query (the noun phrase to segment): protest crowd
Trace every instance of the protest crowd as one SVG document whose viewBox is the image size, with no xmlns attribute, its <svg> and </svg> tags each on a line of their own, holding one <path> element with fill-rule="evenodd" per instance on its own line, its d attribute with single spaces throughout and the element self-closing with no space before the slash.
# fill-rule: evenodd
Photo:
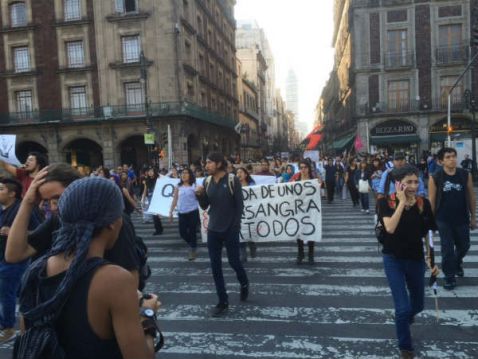
<svg viewBox="0 0 478 359">
<path fill-rule="evenodd" d="M 226 248 L 228 262 L 236 274 L 241 301 L 245 301 L 251 296 L 246 264 L 249 256 L 260 260 L 261 241 L 270 234 L 297 242 L 297 265 L 316 263 L 315 242 L 320 241 L 321 199 L 332 205 L 338 201 L 347 201 L 365 216 L 375 216 L 375 231 L 383 253 L 383 265 L 395 306 L 395 326 L 401 358 L 415 357 L 410 327 L 424 307 L 426 266 L 436 279 L 441 269 L 444 275 L 443 289 L 453 290 L 465 274 L 463 260 L 470 247 L 470 229 L 476 228 L 475 202 L 469 157 L 458 166 L 454 148 L 442 148 L 436 155 L 424 153 L 418 162 L 402 153 L 357 154 L 322 156 L 314 161 L 309 158 L 264 158 L 259 162 L 243 162 L 239 156 L 228 158 L 219 153 L 211 153 L 204 160 L 163 169 L 145 166 L 137 170 L 126 163 L 110 170 L 102 166 L 87 173 L 80 173 L 69 165 L 61 163 L 49 164 L 43 153 L 30 153 L 22 168 L 0 161 L 5 174 L 0 181 L 0 342 L 15 341 L 13 358 L 153 358 L 164 340 L 156 313 L 160 305 L 157 294 L 142 292 L 151 272 L 147 260 L 147 247 L 135 231 L 131 216 L 135 211 L 141 214 L 143 222 L 152 224 L 153 236 L 162 237 L 164 221 L 178 220 L 178 231 L 185 244 L 185 262 L 197 260 L 201 238 L 206 242 L 218 301 L 210 313 L 214 318 L 227 315 L 229 301 L 222 266 L 222 248 Z M 160 180 L 169 180 L 173 188 L 164 213 L 152 211 Z M 439 233 L 442 259 L 439 270 L 433 259 L 433 233 Z M 274 213 L 286 219 L 257 225 L 255 219 L 265 213 Z M 290 202 L 273 202 L 286 196 L 305 196 Z M 255 203 L 254 198 L 269 199 L 266 203 Z M 16 307 L 18 303 L 21 319 L 17 324 Z M 202 223 L 205 210 L 207 214 L 206 229 Z"/>
</svg>

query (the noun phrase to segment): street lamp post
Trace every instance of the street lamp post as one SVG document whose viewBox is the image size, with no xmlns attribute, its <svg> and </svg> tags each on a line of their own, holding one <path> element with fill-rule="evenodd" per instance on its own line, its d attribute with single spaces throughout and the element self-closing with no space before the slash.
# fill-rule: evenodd
<svg viewBox="0 0 478 359">
<path fill-rule="evenodd" d="M 148 151 L 148 161 L 151 165 L 155 163 L 152 159 L 152 154 L 154 149 L 154 145 L 156 141 L 154 134 L 149 105 L 148 86 L 147 62 L 143 51 L 141 51 L 140 56 L 140 82 L 142 83 L 145 102 L 146 128 L 145 141 Z M 150 138 L 151 134 L 153 134 L 153 139 Z"/>
<path fill-rule="evenodd" d="M 470 90 L 464 90 L 465 108 L 471 112 L 472 116 L 471 127 L 472 149 L 472 174 L 473 180 L 476 180 L 477 171 L 476 164 L 476 140 L 475 119 L 476 103 L 473 95 Z"/>
</svg>

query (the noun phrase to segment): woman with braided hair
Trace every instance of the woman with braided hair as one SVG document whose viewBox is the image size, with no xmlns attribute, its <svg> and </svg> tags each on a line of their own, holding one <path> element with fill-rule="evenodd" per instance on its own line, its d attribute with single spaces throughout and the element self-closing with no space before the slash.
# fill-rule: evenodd
<svg viewBox="0 0 478 359">
<path fill-rule="evenodd" d="M 153 337 L 156 331 L 151 331 L 151 315 L 144 321 L 138 314 L 138 297 L 134 278 L 127 270 L 103 260 L 104 252 L 115 244 L 122 224 L 122 214 L 124 205 L 122 193 L 116 185 L 110 181 L 100 178 L 91 177 L 78 180 L 66 188 L 59 201 L 59 214 L 62 225 L 56 236 L 55 242 L 51 251 L 33 263 L 27 271 L 23 279 L 20 301 L 20 308 L 23 315 L 26 334 L 17 339 L 20 347 L 28 347 L 28 331 L 38 328 L 43 329 L 42 323 L 52 323 L 57 340 L 66 358 L 73 359 L 100 358 L 154 358 Z M 153 296 L 142 303 L 145 308 L 141 313 L 146 313 L 147 309 L 153 312 L 157 310 L 157 296 Z M 21 354 L 14 353 L 14 358 L 26 356 Z M 48 357 L 55 357 L 49 353 L 42 353 Z"/>
</svg>

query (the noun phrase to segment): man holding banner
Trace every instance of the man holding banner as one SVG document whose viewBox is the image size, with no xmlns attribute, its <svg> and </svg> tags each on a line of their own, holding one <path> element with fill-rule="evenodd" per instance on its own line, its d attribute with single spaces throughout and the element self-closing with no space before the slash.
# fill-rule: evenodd
<svg viewBox="0 0 478 359">
<path fill-rule="evenodd" d="M 236 273 L 237 278 L 240 284 L 240 300 L 245 302 L 249 293 L 249 282 L 245 271 L 240 259 L 240 241 L 241 219 L 244 207 L 242 188 L 238 178 L 231 174 L 226 174 L 227 164 L 223 155 L 219 153 L 212 153 L 207 157 L 206 168 L 209 175 L 204 182 L 204 186 L 197 186 L 196 193 L 201 208 L 205 210 L 208 208 L 209 219 L 207 229 L 207 245 L 215 284 L 219 302 L 213 310 L 212 315 L 216 317 L 226 314 L 228 307 L 228 296 L 226 291 L 222 268 L 222 249 L 224 244 L 226 248 L 229 263 Z"/>
</svg>

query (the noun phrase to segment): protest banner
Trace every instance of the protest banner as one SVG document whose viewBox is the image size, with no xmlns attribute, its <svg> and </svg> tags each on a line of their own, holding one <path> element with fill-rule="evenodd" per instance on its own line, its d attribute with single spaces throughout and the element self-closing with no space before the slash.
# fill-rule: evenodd
<svg viewBox="0 0 478 359">
<path fill-rule="evenodd" d="M 16 135 L 0 135 L 0 160 L 12 165 L 17 166 L 21 166 L 21 164 L 17 158 L 15 152 L 16 139 Z"/>
<path fill-rule="evenodd" d="M 152 214 L 158 214 L 162 216 L 168 217 L 171 206 L 173 201 L 174 191 L 175 188 L 179 182 L 179 179 L 175 178 L 171 178 L 166 176 L 161 176 L 163 177 L 158 178 L 155 185 L 155 188 L 147 213 Z M 177 216 L 176 210 L 173 214 L 174 217 L 178 217 Z"/>
<path fill-rule="evenodd" d="M 320 241 L 322 234 L 322 226 L 320 185 L 317 180 L 304 181 L 246 187 L 242 189 L 244 200 L 244 211 L 242 219 L 240 236 L 242 241 L 266 242 L 289 241 L 300 239 L 307 241 Z M 200 210 L 201 228 L 201 234 L 203 242 L 207 242 L 207 229 L 208 219 L 207 212 Z"/>
<path fill-rule="evenodd" d="M 309 158 L 314 162 L 318 162 L 320 159 L 320 155 L 318 150 L 308 150 L 303 152 L 303 158 Z"/>
</svg>

